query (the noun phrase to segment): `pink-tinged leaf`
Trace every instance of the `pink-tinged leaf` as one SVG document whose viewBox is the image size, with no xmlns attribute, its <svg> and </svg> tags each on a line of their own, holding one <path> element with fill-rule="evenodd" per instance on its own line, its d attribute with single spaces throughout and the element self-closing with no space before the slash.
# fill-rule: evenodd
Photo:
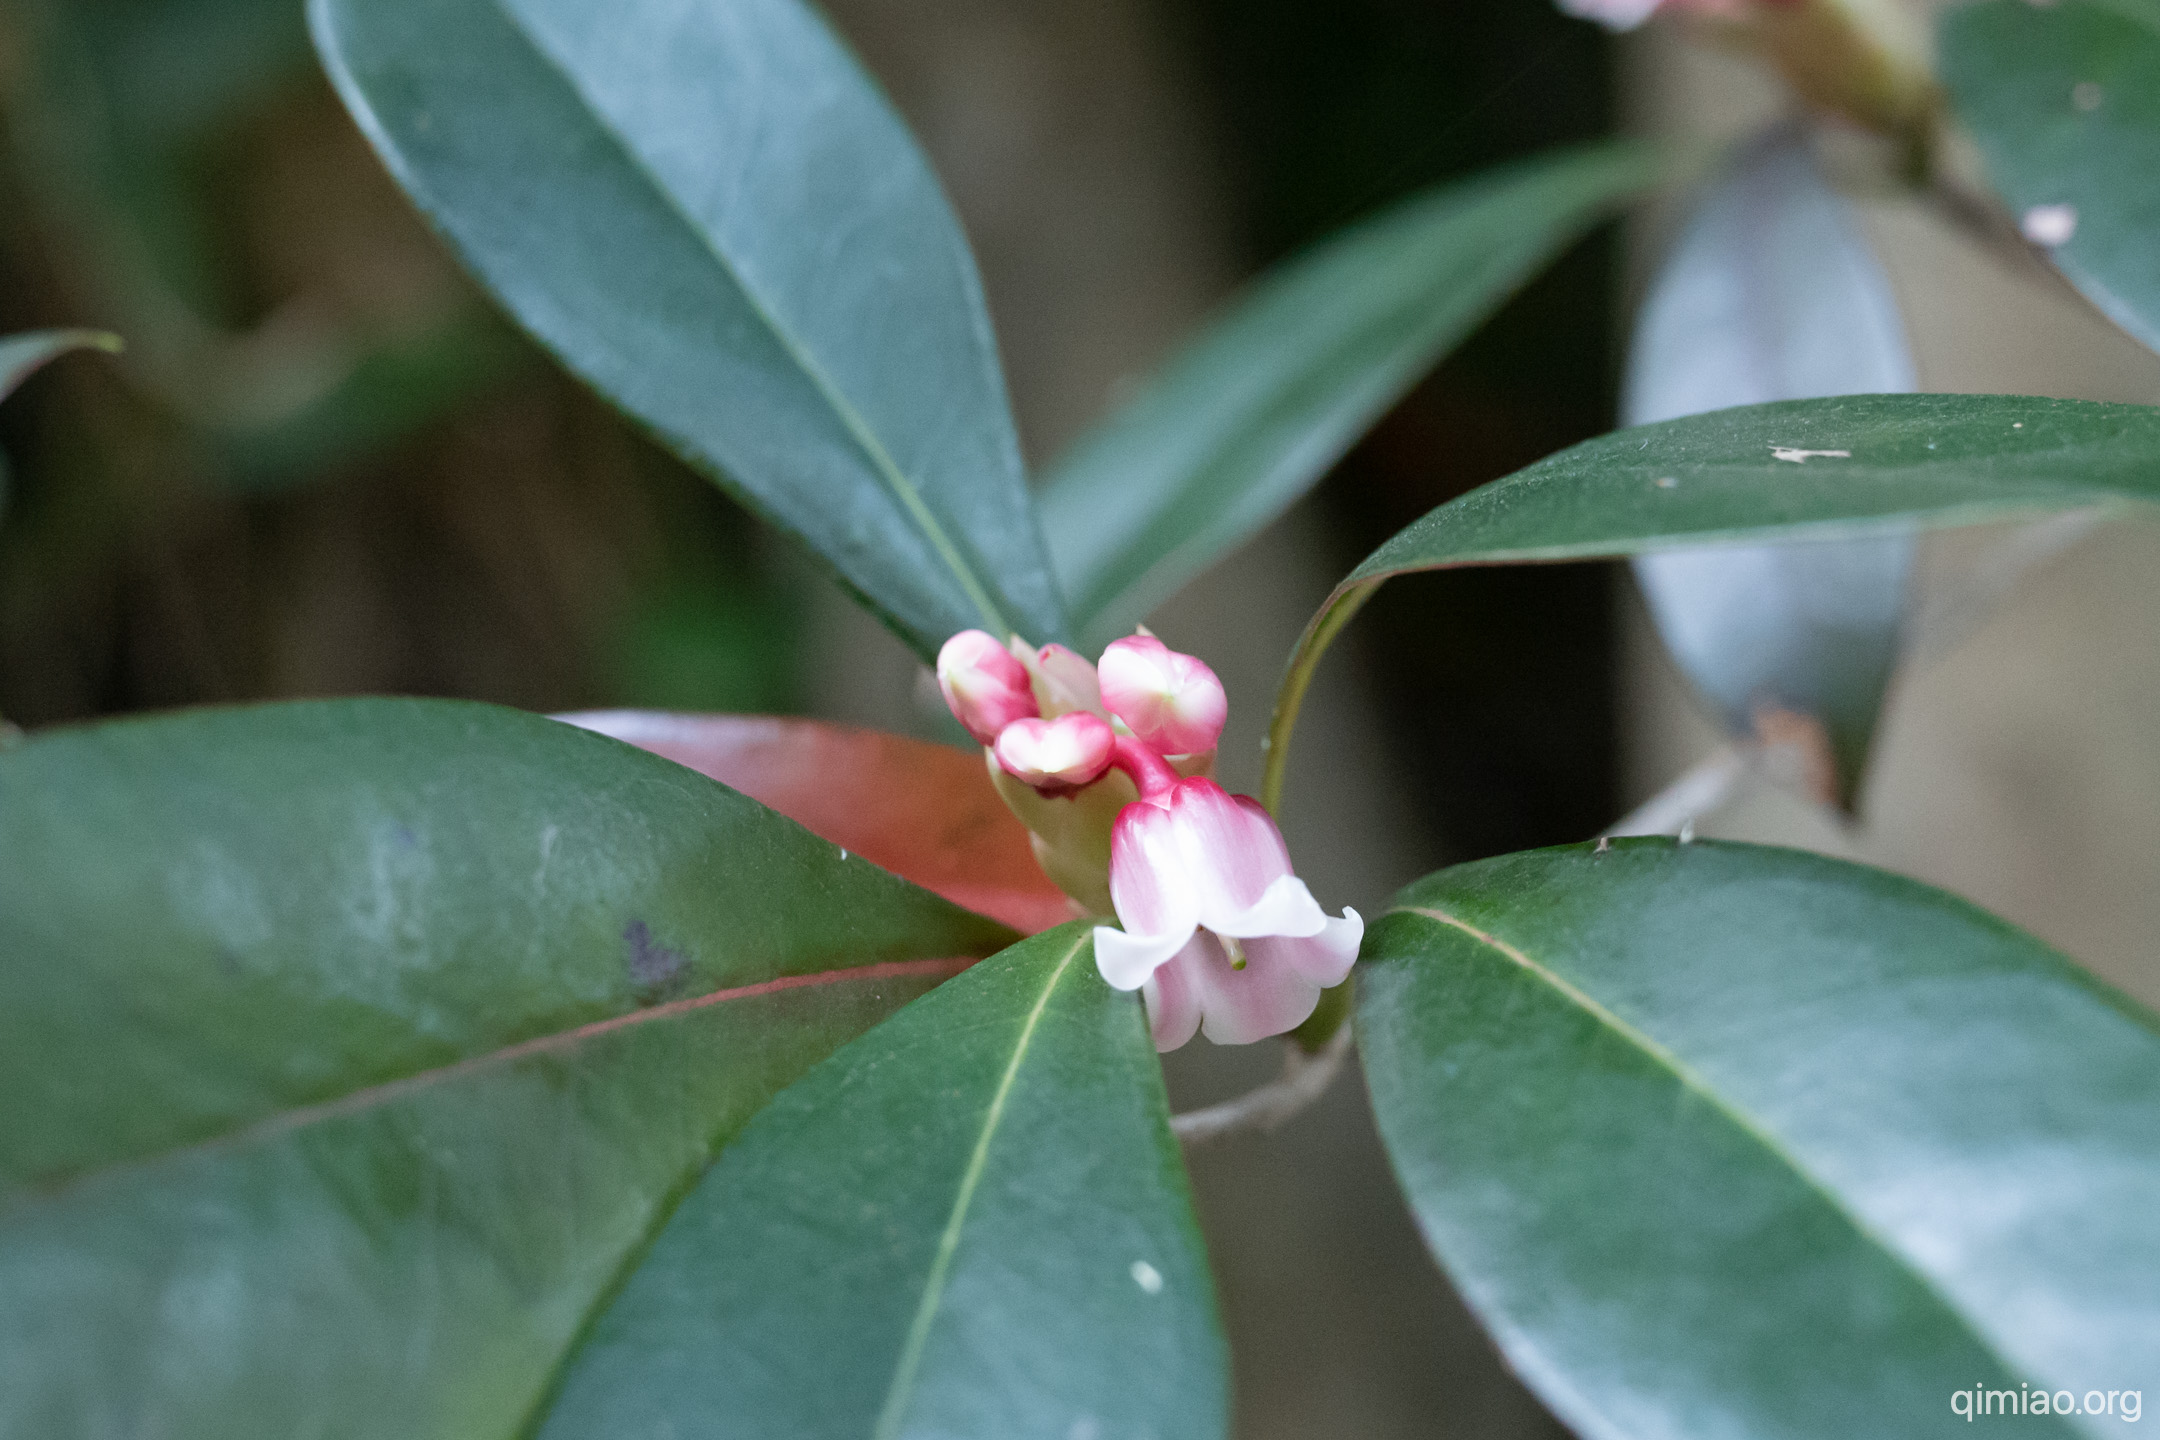
<svg viewBox="0 0 2160 1440">
<path fill-rule="evenodd" d="M 945 898 L 1030 934 L 1074 917 L 1074 906 L 1035 864 L 1026 830 L 997 797 L 980 756 L 883 732 L 807 720 L 773 717 L 608 710 L 564 716 L 566 721 L 675 761 L 738 790 L 844 849 Z"/>
</svg>

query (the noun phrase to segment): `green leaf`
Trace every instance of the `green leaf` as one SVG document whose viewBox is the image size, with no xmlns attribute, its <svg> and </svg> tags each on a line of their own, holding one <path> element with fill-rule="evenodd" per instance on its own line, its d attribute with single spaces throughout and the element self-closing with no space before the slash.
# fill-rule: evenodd
<svg viewBox="0 0 2160 1440">
<path fill-rule="evenodd" d="M 1644 303 L 1631 347 L 1622 415 L 1633 425 L 1768 401 L 1915 389 L 1914 370 L 1892 288 L 1841 198 L 1822 177 L 1803 129 L 1782 124 L 1748 146 L 1698 203 Z M 1638 557 L 1633 568 L 1659 632 L 1681 668 L 1714 705 L 1731 733 L 1751 738 L 1766 707 L 1817 721 L 1826 744 L 1821 757 L 1847 799 L 1863 768 L 1898 651 L 1914 537 L 1894 535 L 1834 542 L 1692 549 Z"/>
<path fill-rule="evenodd" d="M 1134 997 L 1113 993 L 1096 974 L 1087 927 L 1074 923 L 1029 940 L 944 986 L 823 1063 L 760 1114 L 687 1200 L 575 1359 L 540 1440 L 647 1435 L 934 1437 L 1221 1437 L 1226 1427 L 1225 1355 L 1179 1150 L 1170 1132 L 1159 1066 Z"/>
<path fill-rule="evenodd" d="M 1445 871 L 1407 889 L 1368 937 L 1359 1008 L 1359 1042 L 1384 1140 L 1429 1243 L 1524 1379 L 1586 1440 L 1620 1437 L 1820 1437 L 1951 1433 L 1955 1392 L 2148 1388 L 2160 1358 L 2160 1023 L 2029 937 L 1951 896 L 1881 872 L 1794 851 L 1654 840 L 1520 854 Z M 2116 1433 L 2120 1414 L 2075 1421 L 2029 1417 L 2015 1433 Z"/>
<path fill-rule="evenodd" d="M 1658 177 L 1650 153 L 1634 146 L 1603 146 L 1549 157 L 1426 192 L 1352 229 L 1274 272 L 1166 367 L 1139 397 L 1078 444 L 1049 476 L 1040 501 L 1056 564 L 1083 629 L 1104 640 L 1121 632 L 1227 551 L 1246 540 L 1308 490 L 1404 391 L 1591 224 Z"/>
<path fill-rule="evenodd" d="M 1272 723 L 1263 800 L 1278 796 L 1299 707 L 1321 655 L 1380 584 L 1397 575 L 1462 565 L 1556 561 L 1631 555 L 1706 542 L 1852 538 L 2066 509 L 2160 500 L 2160 408 L 2011 396 L 1873 395 L 1760 404 L 1623 430 L 1585 442 L 1444 504 L 1396 534 L 1340 583 L 1306 628 L 1291 659 Z"/>
<path fill-rule="evenodd" d="M 2014 396 L 1868 395 L 1756 405 L 1624 430 L 1592 439 L 1441 506 L 1396 535 L 1357 568 L 1346 585 L 1450 565 L 1575 559 L 1638 553 L 1692 541 L 1785 538 L 1841 538 L 2132 500 L 2160 500 L 2160 408 Z"/>
<path fill-rule="evenodd" d="M 2042 6 L 2019 0 L 1987 0 L 1944 10 L 1941 23 L 1942 74 L 1958 117 L 1978 141 L 1991 181 L 2020 216 L 2039 206 L 2070 206 L 2075 231 L 2051 253 L 2056 264 L 2088 299 L 2147 347 L 2160 351 L 2160 221 L 2160 5 L 2150 0 L 2067 0 Z"/>
<path fill-rule="evenodd" d="M 0 755 L 0 1434 L 51 1437 L 512 1437 L 583 1326 L 710 1158 L 761 1104 L 842 1043 L 1011 933 L 879 871 L 728 789 L 660 758 L 544 718 L 458 702 L 356 701 L 203 712 L 44 734 Z"/>
<path fill-rule="evenodd" d="M 894 114 L 823 24 L 796 0 L 619 0 L 312 0 L 314 34 L 340 92 L 397 178 L 506 308 L 565 364 L 749 505 L 812 547 L 926 657 L 952 632 L 972 625 L 1042 641 L 1064 638 L 1065 619 L 1034 518 L 978 278 L 960 230 L 929 168 Z"/>
<path fill-rule="evenodd" d="M 34 373 L 55 358 L 75 350 L 94 349 L 117 354 L 123 346 L 119 338 L 105 333 L 80 329 L 31 332 L 0 338 L 0 399 L 6 398 Z"/>
</svg>

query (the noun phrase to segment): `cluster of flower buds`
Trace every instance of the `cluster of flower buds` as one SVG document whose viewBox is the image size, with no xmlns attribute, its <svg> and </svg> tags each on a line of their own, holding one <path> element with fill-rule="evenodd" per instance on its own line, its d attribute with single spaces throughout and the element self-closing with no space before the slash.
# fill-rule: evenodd
<svg viewBox="0 0 2160 1440">
<path fill-rule="evenodd" d="M 1095 931 L 1097 967 L 1113 988 L 1142 991 L 1157 1049 L 1171 1051 L 1201 1032 L 1216 1043 L 1241 1044 L 1293 1030 L 1313 1013 L 1321 992 L 1348 977 L 1364 928 L 1355 910 L 1331 919 L 1294 874 L 1280 832 L 1263 807 L 1248 797 L 1229 795 L 1211 778 L 1215 749 L 1228 713 L 1225 691 L 1210 667 L 1143 632 L 1110 644 L 1096 666 L 1061 645 L 1033 649 L 1017 638 L 1004 645 L 983 631 L 966 631 L 949 639 L 938 658 L 938 682 L 952 713 L 985 750 L 998 792 L 1028 827 L 1044 871 L 1090 914 L 1116 914 L 1122 928 Z"/>
</svg>

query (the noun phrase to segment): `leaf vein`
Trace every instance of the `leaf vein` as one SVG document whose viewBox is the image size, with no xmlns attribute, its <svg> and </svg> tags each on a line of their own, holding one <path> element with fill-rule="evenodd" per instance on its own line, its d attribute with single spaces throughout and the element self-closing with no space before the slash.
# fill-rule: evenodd
<svg viewBox="0 0 2160 1440">
<path fill-rule="evenodd" d="M 719 247 L 704 226 L 685 210 L 674 191 L 656 175 L 630 140 L 603 114 L 574 74 L 529 31 L 520 17 L 500 0 L 494 2 L 508 24 L 524 38 L 536 56 L 581 99 L 595 126 L 613 142 L 628 164 L 645 178 L 669 208 L 733 282 L 755 316 L 825 401 L 992 630 L 1002 638 L 1013 631 L 987 589 L 914 484 L 843 392 L 776 316 L 764 298 Z"/>
<path fill-rule="evenodd" d="M 949 1275 L 970 1205 L 987 1164 L 991 1144 L 1002 1121 L 1005 1107 L 1037 1028 L 1051 998 L 1073 960 L 1088 942 L 1090 932 L 1083 931 L 1053 970 L 1022 1027 L 1012 1055 L 985 1114 L 982 1129 L 963 1175 L 947 1222 L 925 1282 L 923 1295 L 912 1321 L 883 1406 L 873 1431 L 874 1440 L 896 1440 Z"/>
<path fill-rule="evenodd" d="M 1509 942 L 1436 908 L 1410 905 L 1395 912 L 1415 915 L 1453 928 L 1495 952 L 1547 986 L 1669 1073 L 1684 1090 L 1692 1093 L 1783 1164 L 1863 1241 L 1874 1247 L 1940 1305 L 1946 1314 L 2009 1374 L 2032 1373 L 2012 1361 L 1943 1290 L 1935 1278 L 1837 1195 L 1784 1144 L 1747 1114 L 1733 1106 L 1675 1054 L 1577 986 Z"/>
</svg>

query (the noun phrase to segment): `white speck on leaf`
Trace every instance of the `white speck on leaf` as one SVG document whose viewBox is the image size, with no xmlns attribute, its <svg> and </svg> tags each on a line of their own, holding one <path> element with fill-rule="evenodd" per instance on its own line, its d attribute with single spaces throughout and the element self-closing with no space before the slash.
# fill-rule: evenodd
<svg viewBox="0 0 2160 1440">
<path fill-rule="evenodd" d="M 1660 477 L 1654 483 L 1658 488 L 1667 489 L 1676 488 L 1678 484 L 1677 477 Z"/>
<path fill-rule="evenodd" d="M 1850 458 L 1852 452 L 1842 449 L 1805 449 L 1787 446 L 1771 445 L 1773 461 L 1785 461 L 1801 465 L 1811 458 Z"/>
<path fill-rule="evenodd" d="M 848 861 L 849 856 L 849 851 L 844 847 L 839 847 L 839 857 L 842 862 Z"/>
<path fill-rule="evenodd" d="M 533 876 L 533 889 L 537 892 L 544 892 L 548 871 L 554 850 L 561 834 L 561 826 L 551 823 L 544 827 L 540 838 L 539 861 Z"/>
<path fill-rule="evenodd" d="M 2032 206 L 2024 212 L 2020 221 L 2020 232 L 2027 241 L 2039 246 L 2051 248 L 2066 244 L 2074 237 L 2080 219 L 2076 207 L 2066 204 Z"/>
<path fill-rule="evenodd" d="M 1132 1263 L 1130 1272 L 1135 1282 L 1146 1294 L 1153 1295 L 1161 1293 L 1164 1287 L 1164 1279 L 1157 1269 L 1144 1260 L 1138 1260 Z"/>
<path fill-rule="evenodd" d="M 2073 86 L 2072 101 L 2077 110 L 2088 113 L 2099 108 L 2105 99 L 2103 87 L 2095 81 L 2085 81 Z"/>
</svg>

